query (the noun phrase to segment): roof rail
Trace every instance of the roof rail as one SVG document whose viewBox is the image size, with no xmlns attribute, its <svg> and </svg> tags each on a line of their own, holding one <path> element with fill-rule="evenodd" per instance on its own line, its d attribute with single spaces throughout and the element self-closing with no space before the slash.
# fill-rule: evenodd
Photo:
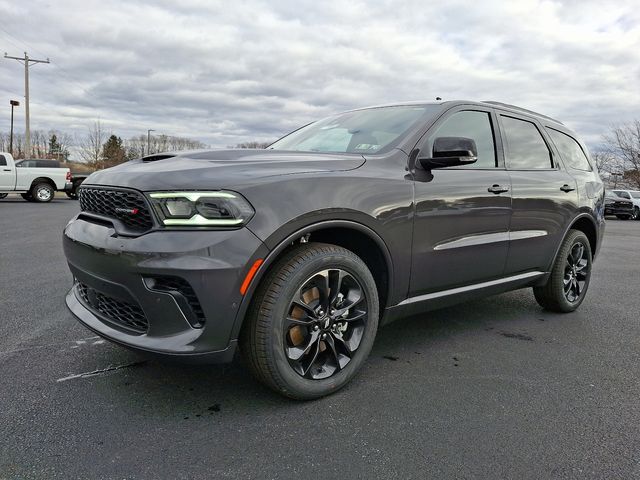
<svg viewBox="0 0 640 480">
<path fill-rule="evenodd" d="M 487 103 L 493 105 L 505 107 L 513 110 L 520 111 L 547 119 L 559 124 L 564 125 L 562 122 L 549 116 L 541 114 L 537 112 L 520 107 L 513 105 L 501 102 L 495 101 L 483 101 L 483 103 Z"/>
</svg>

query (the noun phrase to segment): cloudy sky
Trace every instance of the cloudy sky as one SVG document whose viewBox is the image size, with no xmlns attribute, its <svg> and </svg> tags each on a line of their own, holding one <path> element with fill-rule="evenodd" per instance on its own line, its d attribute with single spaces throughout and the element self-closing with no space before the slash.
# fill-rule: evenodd
<svg viewBox="0 0 640 480">
<path fill-rule="evenodd" d="M 444 99 L 497 100 L 533 109 L 560 119 L 579 132 L 593 147 L 610 125 L 640 117 L 640 10 L 638 0 L 598 1 L 539 1 L 535 0 L 491 1 L 356 1 L 162 0 L 145 2 L 136 0 L 64 0 L 60 2 L 0 0 L 0 49 L 19 57 L 25 50 L 34 58 L 51 57 L 51 65 L 37 65 L 31 69 L 31 103 L 32 129 L 57 129 L 80 136 L 98 117 L 108 129 L 123 137 L 144 133 L 148 127 L 169 135 L 189 136 L 218 148 L 249 140 L 271 140 L 300 125 L 330 113 L 355 107 L 396 101 Z M 22 100 L 24 85 L 23 69 L 16 61 L 0 59 L 0 99 L 6 114 L 0 115 L 0 132 L 9 130 L 9 98 Z M 16 111 L 17 128 L 23 130 L 23 106 Z"/>
</svg>

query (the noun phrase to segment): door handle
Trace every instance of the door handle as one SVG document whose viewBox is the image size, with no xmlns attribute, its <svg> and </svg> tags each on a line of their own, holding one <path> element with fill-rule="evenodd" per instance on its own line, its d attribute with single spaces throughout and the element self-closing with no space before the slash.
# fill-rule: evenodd
<svg viewBox="0 0 640 480">
<path fill-rule="evenodd" d="M 11 172 L 13 170 L 9 169 L 3 169 L 3 171 L 7 172 Z"/>
<path fill-rule="evenodd" d="M 508 192 L 509 191 L 509 187 L 496 184 L 494 184 L 494 185 L 488 188 L 488 192 L 496 194 Z"/>
<path fill-rule="evenodd" d="M 563 192 L 567 192 L 567 193 L 575 190 L 575 188 L 568 185 L 569 184 L 565 184 L 559 189 L 563 191 Z"/>
</svg>

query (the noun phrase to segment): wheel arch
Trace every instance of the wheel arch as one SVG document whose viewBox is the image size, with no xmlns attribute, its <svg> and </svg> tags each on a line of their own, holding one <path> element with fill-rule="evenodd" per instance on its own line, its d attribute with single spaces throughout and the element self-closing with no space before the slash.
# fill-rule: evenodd
<svg viewBox="0 0 640 480">
<path fill-rule="evenodd" d="M 594 221 L 588 214 L 584 214 L 573 220 L 567 232 L 572 229 L 582 231 L 586 235 L 590 245 L 592 253 L 594 259 L 596 254 L 598 243 L 598 230 Z"/>
<path fill-rule="evenodd" d="M 51 178 L 45 177 L 36 177 L 32 182 L 29 188 L 29 192 L 35 185 L 42 183 L 46 183 L 50 185 L 54 190 L 54 192 L 57 188 L 57 187 L 55 183 Z"/>
<path fill-rule="evenodd" d="M 566 229 L 562 237 L 562 241 L 557 246 L 551 262 L 548 269 L 550 271 L 555 263 L 558 254 L 564 240 L 571 229 L 575 229 L 584 233 L 589 241 L 592 253 L 592 257 L 594 260 L 598 249 L 598 243 L 600 239 L 598 237 L 598 228 L 596 223 L 591 214 L 584 212 L 574 218 Z"/>
<path fill-rule="evenodd" d="M 246 314 L 258 287 L 266 274 L 279 258 L 293 246 L 301 241 L 320 242 L 341 246 L 353 252 L 361 258 L 371 271 L 377 286 L 380 300 L 380 309 L 381 315 L 393 290 L 393 268 L 392 257 L 386 244 L 380 236 L 369 227 L 357 222 L 349 220 L 328 220 L 310 224 L 300 229 L 280 240 L 275 248 L 271 249 L 257 271 L 239 305 L 232 333 L 232 339 L 237 338 L 243 325 Z"/>
</svg>

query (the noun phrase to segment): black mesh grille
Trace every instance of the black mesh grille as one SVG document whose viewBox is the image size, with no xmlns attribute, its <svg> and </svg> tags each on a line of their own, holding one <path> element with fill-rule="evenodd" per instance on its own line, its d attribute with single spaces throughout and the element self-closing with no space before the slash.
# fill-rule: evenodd
<svg viewBox="0 0 640 480">
<path fill-rule="evenodd" d="M 169 292 L 173 291 L 182 295 L 186 300 L 189 306 L 197 318 L 200 324 L 204 324 L 205 320 L 204 312 L 197 296 L 190 284 L 183 278 L 171 276 L 158 276 L 156 277 L 151 277 L 153 280 L 152 288 L 155 290 Z"/>
<path fill-rule="evenodd" d="M 142 310 L 139 306 L 110 297 L 82 283 L 76 282 L 76 289 L 83 303 L 89 308 L 96 311 L 101 314 L 109 320 L 115 323 L 140 333 L 144 333 L 148 328 L 148 322 Z"/>
<path fill-rule="evenodd" d="M 78 191 L 81 210 L 86 212 L 93 213 L 120 220 L 126 227 L 137 232 L 143 232 L 152 228 L 153 224 L 152 217 L 148 205 L 144 198 L 140 193 L 133 191 L 86 187 L 81 187 Z"/>
</svg>

